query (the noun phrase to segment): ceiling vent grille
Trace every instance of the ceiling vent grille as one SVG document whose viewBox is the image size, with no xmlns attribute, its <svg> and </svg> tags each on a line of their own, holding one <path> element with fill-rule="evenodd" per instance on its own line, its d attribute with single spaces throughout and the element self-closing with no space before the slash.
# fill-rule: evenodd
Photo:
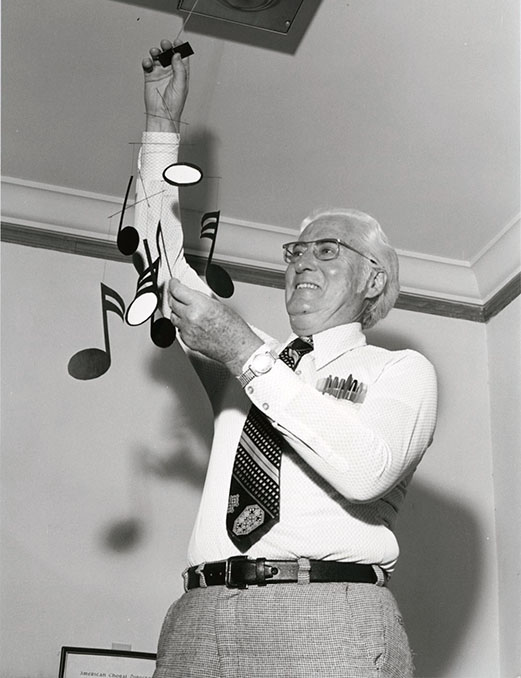
<svg viewBox="0 0 521 678">
<path fill-rule="evenodd" d="M 288 33 L 304 0 L 178 0 L 178 10 L 219 20 L 284 34 Z"/>
</svg>

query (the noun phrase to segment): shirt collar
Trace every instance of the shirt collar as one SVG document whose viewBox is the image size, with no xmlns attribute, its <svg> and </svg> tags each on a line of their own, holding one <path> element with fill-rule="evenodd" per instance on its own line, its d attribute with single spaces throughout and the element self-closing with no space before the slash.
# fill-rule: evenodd
<svg viewBox="0 0 521 678">
<path fill-rule="evenodd" d="M 313 353 L 315 361 L 315 368 L 319 370 L 342 354 L 353 349 L 366 345 L 366 339 L 361 327 L 361 323 L 356 322 L 354 323 L 344 324 L 333 327 L 313 335 L 313 344 L 314 348 Z M 297 334 L 292 334 L 287 343 L 296 338 Z"/>
</svg>

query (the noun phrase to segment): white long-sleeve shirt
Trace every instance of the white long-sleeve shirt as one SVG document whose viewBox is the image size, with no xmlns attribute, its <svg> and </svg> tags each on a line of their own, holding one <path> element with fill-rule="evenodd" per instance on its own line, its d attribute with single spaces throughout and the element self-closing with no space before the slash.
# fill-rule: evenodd
<svg viewBox="0 0 521 678">
<path fill-rule="evenodd" d="M 247 552 L 248 556 L 283 559 L 303 557 L 378 564 L 391 573 L 400 553 L 393 529 L 409 480 L 431 441 L 436 419 L 436 378 L 431 362 L 413 350 L 392 351 L 368 345 L 359 322 L 332 328 L 314 335 L 314 350 L 303 357 L 295 373 L 279 360 L 271 371 L 250 381 L 244 392 L 237 380 L 221 366 L 205 359 L 194 359 L 215 411 L 215 429 L 208 471 L 187 557 L 190 565 L 241 555 L 227 535 L 226 520 L 229 487 L 236 448 L 251 403 L 265 413 L 291 446 L 282 456 L 280 521 Z M 139 203 L 136 226 L 142 232 L 154 233 L 160 218 L 173 275 L 194 288 L 210 291 L 184 260 L 176 189 L 161 182 L 162 169 L 175 161 L 176 143 L 165 145 L 161 142 L 174 135 L 145 135 L 141 161 L 141 185 L 150 196 L 165 187 L 169 192 Z M 346 378 L 350 375 L 364 384 L 363 402 L 353 402 L 322 393 L 317 386 L 329 375 Z M 279 352 L 294 336 L 282 344 L 259 332 L 267 347 Z"/>
</svg>

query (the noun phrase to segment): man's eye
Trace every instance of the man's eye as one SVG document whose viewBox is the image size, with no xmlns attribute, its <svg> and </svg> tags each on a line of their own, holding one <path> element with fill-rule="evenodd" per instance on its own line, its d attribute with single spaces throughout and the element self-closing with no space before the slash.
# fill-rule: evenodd
<svg viewBox="0 0 521 678">
<path fill-rule="evenodd" d="M 302 256 L 305 252 L 307 248 L 306 246 L 302 245 L 295 245 L 292 250 L 292 255 L 295 256 Z"/>
<path fill-rule="evenodd" d="M 318 247 L 318 251 L 320 256 L 329 256 L 333 255 L 336 251 L 336 248 L 334 244 L 330 243 L 321 243 Z"/>
</svg>

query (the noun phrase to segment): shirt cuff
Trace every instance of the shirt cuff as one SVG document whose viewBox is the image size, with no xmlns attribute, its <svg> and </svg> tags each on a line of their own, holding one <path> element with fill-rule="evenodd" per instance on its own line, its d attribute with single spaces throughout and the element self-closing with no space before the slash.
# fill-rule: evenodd
<svg viewBox="0 0 521 678">
<path fill-rule="evenodd" d="M 168 132 L 150 132 L 144 131 L 142 134 L 142 144 L 174 144 L 178 145 L 180 140 L 180 136 L 178 133 Z"/>
<path fill-rule="evenodd" d="M 246 394 L 255 405 L 269 417 L 276 419 L 278 414 L 285 410 L 294 399 L 306 386 L 300 378 L 286 365 L 281 360 L 277 360 L 272 368 L 268 373 L 255 377 L 244 389 Z M 264 352 L 270 348 L 264 347 Z"/>
<path fill-rule="evenodd" d="M 143 132 L 142 139 L 142 147 L 140 152 L 139 163 L 141 172 L 146 176 L 150 175 L 154 176 L 158 169 L 161 168 L 161 172 L 167 167 L 177 161 L 177 156 L 180 140 L 180 135 L 176 133 L 158 132 Z"/>
</svg>

